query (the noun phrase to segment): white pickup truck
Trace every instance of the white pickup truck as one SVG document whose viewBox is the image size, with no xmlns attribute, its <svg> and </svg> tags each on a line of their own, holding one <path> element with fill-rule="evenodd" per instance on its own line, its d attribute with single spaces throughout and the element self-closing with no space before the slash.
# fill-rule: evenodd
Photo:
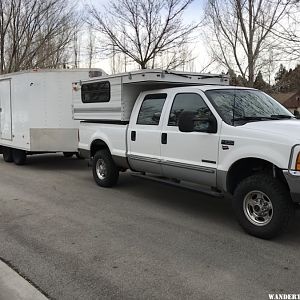
<svg viewBox="0 0 300 300">
<path fill-rule="evenodd" d="M 246 232 L 258 237 L 268 239 L 280 233 L 290 223 L 296 207 L 300 200 L 300 122 L 290 112 L 269 96 L 258 90 L 247 88 L 219 85 L 200 85 L 198 86 L 184 86 L 154 90 L 142 91 L 134 102 L 129 121 L 109 121 L 92 119 L 81 122 L 79 149 L 80 154 L 92 159 L 93 176 L 97 184 L 102 187 L 112 187 L 117 183 L 120 171 L 129 170 L 151 174 L 156 174 L 166 178 L 175 179 L 179 182 L 191 182 L 212 188 L 220 193 L 232 195 L 234 209 L 237 219 Z"/>
</svg>

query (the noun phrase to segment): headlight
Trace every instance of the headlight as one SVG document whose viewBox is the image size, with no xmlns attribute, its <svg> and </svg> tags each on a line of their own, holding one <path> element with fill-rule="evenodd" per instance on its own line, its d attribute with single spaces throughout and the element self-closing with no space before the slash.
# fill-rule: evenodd
<svg viewBox="0 0 300 300">
<path fill-rule="evenodd" d="M 292 172 L 298 172 L 296 173 L 300 175 L 300 144 L 298 144 L 292 147 L 292 148 L 290 160 L 289 166 L 289 170 Z"/>
<path fill-rule="evenodd" d="M 296 172 L 297 171 L 300 171 L 300 151 L 297 156 L 295 167 Z"/>
</svg>

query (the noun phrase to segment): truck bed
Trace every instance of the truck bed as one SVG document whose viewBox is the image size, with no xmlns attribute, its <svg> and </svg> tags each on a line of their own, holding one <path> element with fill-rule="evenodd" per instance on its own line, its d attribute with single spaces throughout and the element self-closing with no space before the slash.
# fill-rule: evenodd
<svg viewBox="0 0 300 300">
<path fill-rule="evenodd" d="M 102 141 L 107 144 L 113 156 L 126 157 L 127 149 L 127 143 L 126 138 L 127 136 L 128 124 L 120 123 L 116 123 L 118 122 L 113 123 L 85 122 L 80 122 L 80 128 L 79 145 L 79 149 L 90 149 L 91 142 L 96 142 L 95 137 L 100 130 L 101 133 Z"/>
</svg>

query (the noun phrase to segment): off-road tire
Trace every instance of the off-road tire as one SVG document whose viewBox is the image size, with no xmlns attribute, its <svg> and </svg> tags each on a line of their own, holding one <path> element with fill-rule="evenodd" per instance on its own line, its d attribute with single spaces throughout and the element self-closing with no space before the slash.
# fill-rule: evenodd
<svg viewBox="0 0 300 300">
<path fill-rule="evenodd" d="M 13 162 L 12 149 L 7 147 L 3 147 L 3 159 L 4 161 L 9 163 Z"/>
<path fill-rule="evenodd" d="M 119 171 L 113 160 L 111 155 L 109 151 L 107 150 L 99 150 L 95 155 L 93 159 L 92 167 L 93 171 L 93 176 L 95 181 L 99 186 L 104 187 L 112 187 L 117 184 L 119 176 Z M 100 175 L 99 177 L 99 167 L 98 163 L 104 166 L 105 170 L 105 175 L 101 177 Z"/>
<path fill-rule="evenodd" d="M 253 175 L 243 180 L 238 186 L 234 192 L 233 203 L 233 208 L 239 223 L 245 231 L 251 235 L 264 239 L 270 239 L 282 233 L 288 226 L 294 215 L 295 209 L 287 186 L 278 179 L 273 178 L 268 174 L 256 174 L 258 175 Z M 254 191 L 259 191 L 264 193 L 268 197 L 272 204 L 273 208 L 273 213 L 271 219 L 268 224 L 261 226 L 256 225 L 250 222 L 244 211 L 244 202 L 247 195 Z"/>
<path fill-rule="evenodd" d="M 26 151 L 18 149 L 13 149 L 12 151 L 12 155 L 14 163 L 17 165 L 24 165 L 26 161 L 27 155 L 26 156 Z"/>
</svg>

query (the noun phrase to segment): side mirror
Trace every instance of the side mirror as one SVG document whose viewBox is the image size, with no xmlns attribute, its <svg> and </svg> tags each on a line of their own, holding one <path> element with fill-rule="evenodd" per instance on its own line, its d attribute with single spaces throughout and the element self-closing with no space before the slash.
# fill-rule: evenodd
<svg viewBox="0 0 300 300">
<path fill-rule="evenodd" d="M 209 120 L 207 120 L 209 124 L 208 128 L 206 132 L 209 133 L 217 133 L 218 129 L 218 124 L 216 118 L 212 115 L 207 119 Z"/>
<path fill-rule="evenodd" d="M 179 118 L 178 123 L 179 130 L 182 132 L 193 132 L 194 130 L 194 117 L 195 117 L 193 112 L 188 111 L 184 111 L 180 114 Z"/>
<path fill-rule="evenodd" d="M 217 133 L 217 131 L 218 127 L 216 118 L 212 115 L 210 117 L 197 119 L 194 113 L 189 111 L 185 111 L 180 114 L 180 115 L 178 123 L 179 130 L 182 132 L 195 132 L 193 131 L 200 132 L 213 133 Z"/>
</svg>

